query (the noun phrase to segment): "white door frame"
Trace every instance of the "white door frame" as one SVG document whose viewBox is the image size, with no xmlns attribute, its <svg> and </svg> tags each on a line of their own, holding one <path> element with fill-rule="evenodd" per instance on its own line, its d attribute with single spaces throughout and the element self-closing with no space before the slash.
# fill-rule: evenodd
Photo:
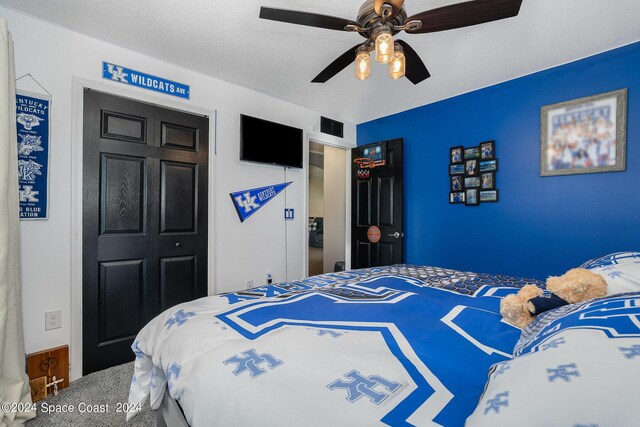
<svg viewBox="0 0 640 427">
<path fill-rule="evenodd" d="M 305 231 L 304 236 L 305 248 L 303 260 L 305 264 L 303 270 L 309 276 L 309 238 L 308 225 L 310 192 L 309 191 L 309 179 L 310 175 L 309 152 L 311 142 L 347 151 L 345 163 L 345 171 L 346 181 L 345 196 L 346 197 L 345 206 L 345 270 L 351 269 L 351 181 L 350 177 L 351 157 L 350 152 L 353 147 L 325 141 L 322 140 L 322 136 L 317 135 L 309 136 L 305 154 L 307 170 L 305 188 L 304 217 Z"/>
<path fill-rule="evenodd" d="M 70 350 L 70 377 L 72 381 L 82 377 L 82 259 L 83 255 L 82 240 L 83 218 L 82 212 L 83 190 L 83 125 L 84 89 L 88 88 L 146 103 L 209 117 L 209 148 L 208 215 L 208 293 L 212 294 L 216 292 L 215 273 L 215 220 L 215 166 L 217 119 L 217 110 L 209 106 L 196 105 L 164 98 L 144 91 L 120 84 L 94 80 L 73 76 L 72 114 L 71 181 L 71 253 Z"/>
</svg>

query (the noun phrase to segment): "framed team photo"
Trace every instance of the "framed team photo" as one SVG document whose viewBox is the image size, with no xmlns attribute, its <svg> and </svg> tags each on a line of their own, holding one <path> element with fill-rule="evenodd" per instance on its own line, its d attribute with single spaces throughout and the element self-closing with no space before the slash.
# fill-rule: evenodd
<svg viewBox="0 0 640 427">
<path fill-rule="evenodd" d="M 494 172 L 488 172 L 486 173 L 482 173 L 480 176 L 480 188 L 483 190 L 491 190 L 495 189 L 496 173 Z"/>
<path fill-rule="evenodd" d="M 465 160 L 474 159 L 478 159 L 480 156 L 480 149 L 477 145 L 477 147 L 473 147 L 467 148 L 464 151 L 464 158 Z"/>
<path fill-rule="evenodd" d="M 479 172 L 479 168 L 478 161 L 477 159 L 473 159 L 471 160 L 466 160 L 465 163 L 465 176 L 477 176 Z"/>
<path fill-rule="evenodd" d="M 498 202 L 498 190 L 490 190 L 488 191 L 480 191 L 480 201 L 484 203 L 487 202 Z"/>
<path fill-rule="evenodd" d="M 491 172 L 496 172 L 498 169 L 498 159 L 493 159 L 495 160 L 480 161 L 480 165 L 479 169 L 480 173 Z"/>
<path fill-rule="evenodd" d="M 465 197 L 465 192 L 450 192 L 450 196 L 449 203 L 452 204 L 460 204 L 465 203 L 466 198 Z"/>
<path fill-rule="evenodd" d="M 622 171 L 626 169 L 627 88 L 615 91 L 541 107 L 541 135 L 540 154 L 541 176 L 551 176 Z"/>
<path fill-rule="evenodd" d="M 454 176 L 450 176 L 450 191 L 452 192 L 456 192 L 463 191 L 464 188 L 463 177 L 462 175 L 456 175 Z"/>
<path fill-rule="evenodd" d="M 450 163 L 453 164 L 458 164 L 463 163 L 464 147 L 462 146 L 457 146 L 455 147 L 451 147 L 450 150 Z"/>
<path fill-rule="evenodd" d="M 455 165 L 450 165 L 449 175 L 464 175 L 465 171 L 465 165 L 463 164 L 453 164 Z"/>
<path fill-rule="evenodd" d="M 465 189 L 472 188 L 477 188 L 481 186 L 480 177 L 465 177 L 464 180 L 464 187 Z"/>
<path fill-rule="evenodd" d="M 465 190 L 465 199 L 466 197 L 465 204 L 468 206 L 475 206 L 479 205 L 480 202 L 479 197 L 479 193 L 478 189 L 469 189 Z"/>
<path fill-rule="evenodd" d="M 480 144 L 480 159 L 483 160 L 488 160 L 495 159 L 495 141 L 488 141 Z"/>
</svg>

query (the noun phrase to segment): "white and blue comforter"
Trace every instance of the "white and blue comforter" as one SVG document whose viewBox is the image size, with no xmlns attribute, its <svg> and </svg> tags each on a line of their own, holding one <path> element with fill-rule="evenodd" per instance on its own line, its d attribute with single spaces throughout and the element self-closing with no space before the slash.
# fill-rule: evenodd
<svg viewBox="0 0 640 427">
<path fill-rule="evenodd" d="M 130 402 L 141 402 L 150 396 L 152 408 L 159 407 L 165 388 L 179 402 L 191 426 L 321 426 L 430 425 L 461 426 L 475 408 L 482 393 L 490 366 L 510 358 L 521 331 L 502 321 L 499 311 L 499 299 L 524 284 L 540 282 L 433 268 L 401 265 L 317 276 L 304 280 L 204 298 L 171 308 L 152 321 L 140 332 L 133 345 L 136 355 L 135 370 L 130 393 Z"/>
</svg>

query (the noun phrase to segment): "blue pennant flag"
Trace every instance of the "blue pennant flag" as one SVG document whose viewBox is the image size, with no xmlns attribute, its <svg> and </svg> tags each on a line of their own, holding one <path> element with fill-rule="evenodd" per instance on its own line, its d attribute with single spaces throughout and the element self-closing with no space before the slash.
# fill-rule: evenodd
<svg viewBox="0 0 640 427">
<path fill-rule="evenodd" d="M 240 219 L 243 222 L 254 213 L 266 204 L 293 182 L 287 182 L 253 189 L 244 190 L 232 193 L 230 195 Z"/>
</svg>

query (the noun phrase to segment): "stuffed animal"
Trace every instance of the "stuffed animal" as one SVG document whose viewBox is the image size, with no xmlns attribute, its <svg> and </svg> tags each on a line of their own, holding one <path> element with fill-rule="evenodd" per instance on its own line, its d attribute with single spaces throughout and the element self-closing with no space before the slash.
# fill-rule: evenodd
<svg viewBox="0 0 640 427">
<path fill-rule="evenodd" d="M 520 328 L 525 328 L 538 314 L 567 304 L 571 304 L 605 296 L 607 292 L 607 283 L 602 276 L 583 269 L 575 268 L 558 277 L 548 277 L 547 282 L 547 290 L 552 292 L 552 296 L 544 296 L 543 291 L 534 285 L 526 285 L 516 294 L 509 295 L 502 299 L 500 305 L 500 311 L 504 319 L 509 323 Z"/>
</svg>

